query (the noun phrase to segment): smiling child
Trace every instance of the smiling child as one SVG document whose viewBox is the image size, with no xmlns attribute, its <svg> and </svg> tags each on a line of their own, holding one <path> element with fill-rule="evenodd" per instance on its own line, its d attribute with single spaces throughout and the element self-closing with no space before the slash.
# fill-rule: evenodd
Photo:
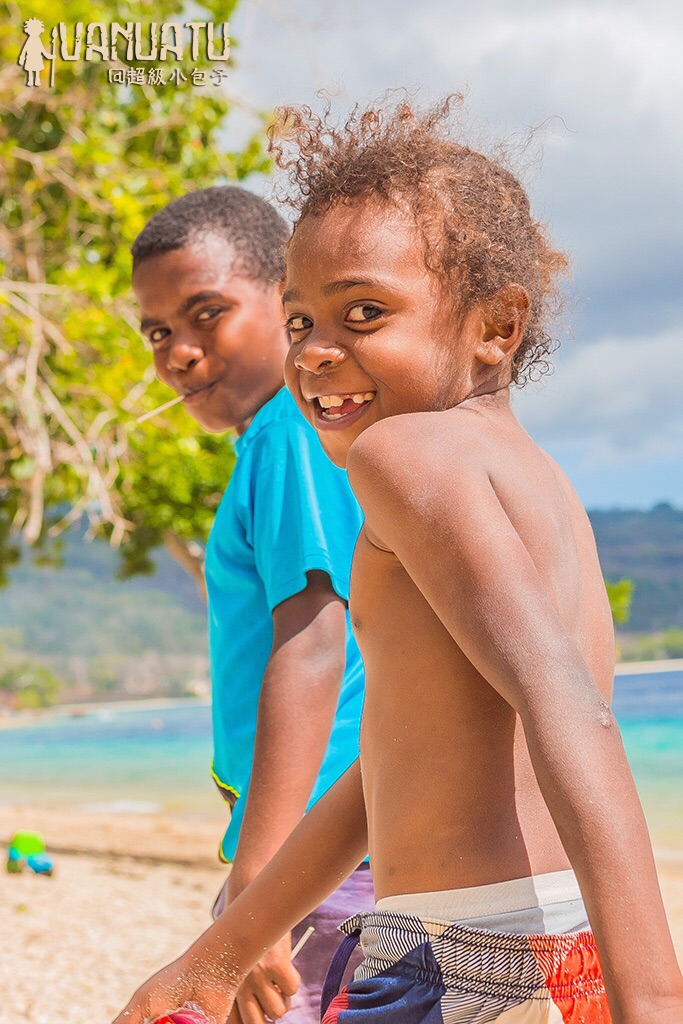
<svg viewBox="0 0 683 1024">
<path fill-rule="evenodd" d="M 388 111 L 356 111 L 340 129 L 304 109 L 287 113 L 288 136 L 275 153 L 296 186 L 297 221 L 288 256 L 285 311 L 291 341 L 285 381 L 335 464 L 346 467 L 366 517 L 351 572 L 351 614 L 367 672 L 360 761 L 327 793 L 260 876 L 182 957 L 141 988 L 118 1020 L 137 1024 L 144 1017 L 193 999 L 222 1024 L 240 978 L 259 954 L 339 883 L 369 849 L 377 903 L 375 912 L 353 916 L 324 994 L 325 1024 L 561 1024 L 682 1024 L 683 984 L 668 932 L 647 831 L 610 703 L 615 660 L 611 617 L 589 520 L 563 472 L 523 431 L 511 409 L 509 392 L 545 366 L 552 345 L 544 321 L 564 259 L 549 246 L 520 184 L 505 168 L 463 145 L 451 130 L 448 104 L 422 115 L 403 103 Z M 347 989 L 334 993 L 343 960 L 359 936 L 365 958 Z"/>
</svg>

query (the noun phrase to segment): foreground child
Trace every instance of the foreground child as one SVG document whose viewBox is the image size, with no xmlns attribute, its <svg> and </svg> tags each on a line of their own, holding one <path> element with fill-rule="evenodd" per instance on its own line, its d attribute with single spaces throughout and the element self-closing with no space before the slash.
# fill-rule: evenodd
<svg viewBox="0 0 683 1024">
<path fill-rule="evenodd" d="M 299 216 L 289 253 L 285 309 L 291 339 L 286 381 L 334 462 L 346 466 L 366 517 L 354 560 L 350 610 L 367 671 L 360 759 L 310 813 L 262 874 L 184 955 L 141 988 L 118 1020 L 130 1024 L 192 999 L 223 1024 L 237 984 L 254 960 L 349 874 L 369 848 L 377 901 L 376 911 L 347 921 L 346 931 L 359 936 L 366 957 L 353 982 L 328 1007 L 325 1024 L 485 1024 L 489 1022 L 676 1024 L 683 1022 L 683 984 L 667 929 L 647 831 L 610 706 L 614 645 L 610 614 L 589 522 L 563 473 L 524 433 L 510 409 L 509 385 L 526 379 L 549 354 L 543 319 L 562 258 L 548 248 L 520 185 L 506 170 L 448 138 L 445 111 L 421 117 L 404 106 L 384 117 L 374 110 L 355 117 L 339 132 L 305 112 L 294 117 L 295 159 L 279 154 L 299 191 Z"/>
</svg>

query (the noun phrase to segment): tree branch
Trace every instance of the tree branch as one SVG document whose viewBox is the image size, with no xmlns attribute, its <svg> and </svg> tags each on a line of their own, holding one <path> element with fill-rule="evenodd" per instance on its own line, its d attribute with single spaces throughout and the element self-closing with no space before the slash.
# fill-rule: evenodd
<svg viewBox="0 0 683 1024">
<path fill-rule="evenodd" d="M 164 534 L 164 543 L 170 554 L 195 581 L 202 601 L 206 604 L 207 600 L 207 595 L 204 571 L 204 552 L 200 545 L 186 540 L 171 530 L 166 530 Z"/>
</svg>

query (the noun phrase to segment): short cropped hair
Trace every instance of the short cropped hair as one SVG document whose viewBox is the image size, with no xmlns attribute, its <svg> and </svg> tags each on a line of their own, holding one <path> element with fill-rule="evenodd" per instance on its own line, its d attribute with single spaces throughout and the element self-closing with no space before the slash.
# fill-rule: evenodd
<svg viewBox="0 0 683 1024">
<path fill-rule="evenodd" d="M 546 371 L 556 342 L 545 327 L 551 313 L 562 304 L 556 278 L 567 267 L 567 259 L 547 243 L 543 227 L 533 218 L 526 192 L 516 177 L 499 162 L 468 147 L 452 115 L 462 100 L 456 93 L 432 109 L 421 111 L 400 100 L 365 109 L 358 105 L 340 125 L 331 118 L 329 106 L 322 115 L 305 106 L 280 108 L 277 121 L 269 128 L 270 150 L 277 165 L 287 173 L 290 192 L 282 197 L 295 211 L 295 225 L 308 215 L 322 214 L 337 204 L 347 205 L 373 198 L 408 209 L 423 237 L 426 268 L 437 276 L 451 296 L 466 307 L 490 298 L 506 285 L 516 283 L 525 287 L 531 302 L 525 335 L 511 363 L 512 382 L 520 385 Z"/>
<path fill-rule="evenodd" d="M 236 186 L 216 186 L 191 192 L 171 202 L 151 218 L 135 240 L 131 248 L 134 270 L 146 260 L 189 245 L 207 235 L 214 235 L 225 239 L 234 250 L 236 270 L 253 280 L 265 284 L 279 283 L 283 278 L 285 269 L 285 252 L 290 233 L 287 223 L 269 203 L 250 192 Z"/>
</svg>

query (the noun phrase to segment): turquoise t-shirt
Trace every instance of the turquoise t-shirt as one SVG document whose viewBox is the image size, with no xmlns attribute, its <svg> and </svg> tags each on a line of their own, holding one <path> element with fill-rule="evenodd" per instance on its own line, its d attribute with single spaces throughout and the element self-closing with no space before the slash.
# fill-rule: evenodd
<svg viewBox="0 0 683 1024">
<path fill-rule="evenodd" d="M 332 464 L 323 451 L 313 428 L 305 420 L 285 387 L 260 409 L 243 435 L 236 442 L 237 463 L 213 524 L 206 551 L 214 752 L 213 775 L 218 784 L 234 805 L 230 823 L 221 846 L 222 858 L 233 860 L 243 816 L 253 757 L 259 695 L 273 640 L 272 609 L 306 587 L 308 570 L 326 571 L 337 594 L 348 603 L 351 558 L 363 517 L 343 471 Z M 352 634 L 347 607 L 346 665 L 332 734 L 309 805 L 314 804 L 358 756 L 364 681 L 361 657 Z"/>
</svg>

